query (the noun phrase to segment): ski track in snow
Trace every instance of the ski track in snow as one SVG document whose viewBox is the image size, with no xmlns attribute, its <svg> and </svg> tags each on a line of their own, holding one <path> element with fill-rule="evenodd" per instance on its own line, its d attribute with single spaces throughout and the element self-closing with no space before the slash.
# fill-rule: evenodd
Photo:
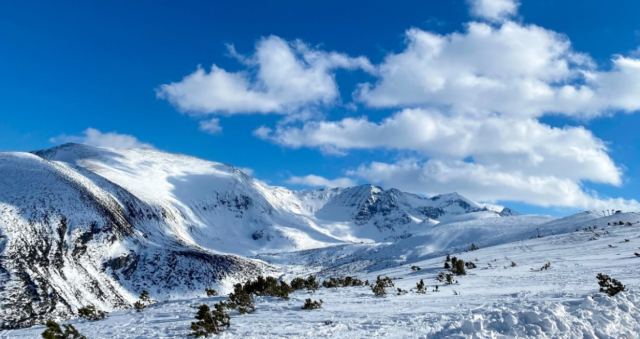
<svg viewBox="0 0 640 339">
<path fill-rule="evenodd" d="M 609 226 L 604 225 L 594 230 L 579 230 L 568 233 L 512 242 L 468 252 L 450 253 L 459 258 L 476 263 L 477 269 L 467 270 L 468 275 L 457 277 L 457 284 L 439 287 L 440 292 L 433 292 L 436 274 L 442 270 L 444 256 L 438 256 L 372 272 L 353 274 L 371 281 L 378 275 L 393 277 L 396 287 L 409 290 L 422 278 L 430 290 L 424 295 L 412 292 L 398 297 L 390 287 L 388 296 L 382 298 L 374 297 L 368 286 L 331 289 L 322 288 L 314 293 L 299 291 L 292 294 L 290 300 L 262 297 L 256 299 L 257 312 L 245 315 L 231 312 L 231 327 L 221 334 L 220 338 L 362 338 L 366 337 L 411 338 L 637 338 L 640 331 L 640 259 L 633 254 L 640 249 L 640 228 L 638 224 Z M 69 322 L 90 338 L 173 338 L 186 337 L 197 306 L 203 303 L 212 305 L 225 297 L 167 301 L 156 304 L 139 313 L 129 310 L 112 312 L 106 320 L 91 322 L 76 319 Z M 608 274 L 626 284 L 627 290 L 612 298 L 599 292 L 595 276 L 599 271 Z M 43 325 L 30 328 L 0 332 L 0 338 L 37 338 L 43 330 Z M 323 309 L 310 311 L 300 310 L 304 298 L 324 299 Z M 290 265 L 298 261 L 297 253 L 288 253 L 279 264 L 282 271 L 303 269 Z M 552 264 L 549 270 L 537 271 L 547 260 Z M 413 273 L 410 265 L 419 265 L 421 270 Z M 336 247 L 335 251 L 345 251 L 343 247 Z"/>
</svg>

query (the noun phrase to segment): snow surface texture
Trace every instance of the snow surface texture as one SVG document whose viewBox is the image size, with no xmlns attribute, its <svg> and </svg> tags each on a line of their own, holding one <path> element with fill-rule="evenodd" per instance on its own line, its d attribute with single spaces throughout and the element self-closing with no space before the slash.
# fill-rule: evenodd
<svg viewBox="0 0 640 339">
<path fill-rule="evenodd" d="M 307 338 L 311 337 L 342 338 L 382 337 L 401 338 L 636 338 L 640 330 L 640 281 L 637 270 L 639 259 L 633 255 L 640 244 L 640 215 L 622 214 L 608 218 L 591 218 L 582 228 L 565 233 L 506 243 L 469 252 L 450 253 L 460 258 L 474 262 L 478 268 L 468 270 L 466 276 L 458 276 L 455 285 L 443 285 L 434 279 L 442 269 L 444 256 L 409 262 L 399 262 L 393 267 L 372 272 L 356 271 L 354 275 L 372 280 L 378 275 L 393 277 L 395 286 L 409 291 L 422 278 L 429 289 L 426 294 L 409 293 L 397 296 L 390 287 L 385 298 L 374 297 L 369 287 L 321 289 L 314 293 L 296 292 L 286 301 L 275 298 L 257 298 L 257 312 L 243 315 L 231 312 L 231 327 L 219 337 L 226 338 Z M 212 305 L 225 297 L 201 298 L 163 302 L 152 306 L 143 312 L 127 311 L 113 312 L 106 320 L 94 322 L 75 320 L 70 322 L 90 338 L 161 338 L 186 337 L 198 305 L 205 303 Z M 595 275 L 601 271 L 626 283 L 627 291 L 612 297 L 598 291 Z M 27 329 L 6 331 L 0 337 L 14 338 L 35 337 L 44 329 L 41 325 Z M 321 299 L 325 302 L 320 310 L 306 311 L 299 309 L 306 298 Z M 289 276 L 306 273 L 307 268 L 289 272 Z M 547 261 L 552 264 L 548 270 L 539 270 Z M 411 271 L 411 265 L 421 266 L 421 271 Z M 613 222 L 624 221 L 625 225 L 606 225 Z M 440 292 L 432 291 L 437 283 Z M 295 266 L 282 266 L 286 271 Z"/>
<path fill-rule="evenodd" d="M 312 297 L 324 299 L 323 309 L 309 312 L 298 310 L 308 295 L 297 291 L 289 301 L 260 298 L 256 314 L 232 316 L 232 326 L 222 337 L 365 337 L 633 337 L 640 332 L 637 308 L 640 259 L 632 253 L 640 251 L 640 216 L 633 213 L 587 212 L 557 220 L 542 216 L 520 215 L 500 206 L 476 203 L 454 192 L 429 198 L 369 185 L 348 188 L 293 191 L 259 182 L 232 166 L 146 149 L 116 150 L 70 144 L 30 154 L 0 152 L 0 319 L 3 327 L 30 326 L 51 317 L 59 320 L 76 316 L 78 307 L 92 305 L 111 313 L 107 320 L 96 322 L 70 321 L 88 337 L 185 337 L 197 305 L 223 298 L 201 298 L 205 287 L 213 287 L 226 294 L 233 283 L 262 273 L 287 278 L 312 273 L 327 276 L 354 275 L 372 280 L 379 274 L 397 278 L 396 286 L 409 290 L 421 278 L 432 288 L 446 253 L 455 254 L 478 265 L 454 285 L 442 286 L 439 293 L 393 295 L 376 299 L 368 288 L 321 289 Z M 611 298 L 597 292 L 595 273 L 607 273 L 628 285 L 628 291 Z M 145 288 L 159 303 L 140 313 L 127 310 Z M 5 337 L 36 337 L 42 330 L 41 326 L 1 333 Z M 551 270 L 534 272 L 550 260 Z M 481 247 L 479 251 L 466 252 L 472 244 Z M 410 265 L 419 265 L 423 270 L 411 272 Z"/>
</svg>

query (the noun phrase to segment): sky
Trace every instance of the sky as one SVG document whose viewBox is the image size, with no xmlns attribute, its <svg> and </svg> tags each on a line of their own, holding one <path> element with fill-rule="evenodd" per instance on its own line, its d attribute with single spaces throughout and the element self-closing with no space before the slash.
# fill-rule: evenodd
<svg viewBox="0 0 640 339">
<path fill-rule="evenodd" d="M 475 200 L 505 204 L 523 212 L 559 214 L 588 209 L 640 210 L 637 194 L 640 190 L 640 76 L 640 1 L 553 0 L 341 1 L 28 1 L 0 1 L 0 151 L 27 151 L 51 147 L 66 142 L 79 142 L 104 147 L 147 147 L 187 154 L 244 168 L 262 181 L 295 189 L 368 183 L 428 195 L 455 191 Z"/>
</svg>

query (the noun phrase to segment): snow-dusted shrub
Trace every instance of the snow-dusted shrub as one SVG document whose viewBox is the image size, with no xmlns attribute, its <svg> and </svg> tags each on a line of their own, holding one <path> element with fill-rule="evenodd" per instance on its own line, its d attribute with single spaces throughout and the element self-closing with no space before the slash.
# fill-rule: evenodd
<svg viewBox="0 0 640 339">
<path fill-rule="evenodd" d="M 323 287 L 327 288 L 344 287 L 348 287 L 361 286 L 365 285 L 365 282 L 357 278 L 349 276 L 344 277 L 337 277 L 339 278 L 332 277 L 323 281 Z"/>
<path fill-rule="evenodd" d="M 479 247 L 474 243 L 472 243 L 469 247 L 468 251 L 474 251 L 479 249 Z"/>
<path fill-rule="evenodd" d="M 461 259 L 459 259 L 455 261 L 452 269 L 452 272 L 457 275 L 466 275 L 465 264 L 465 262 Z"/>
<path fill-rule="evenodd" d="M 426 292 L 426 286 L 424 283 L 423 279 L 422 278 L 420 281 L 416 283 L 416 292 L 421 294 L 425 294 Z"/>
<path fill-rule="evenodd" d="M 139 296 L 139 300 L 134 303 L 133 305 L 135 310 L 139 312 L 140 312 L 153 303 L 153 302 L 148 291 L 147 290 L 143 290 Z"/>
<path fill-rule="evenodd" d="M 618 280 L 614 279 L 607 275 L 602 273 L 598 273 L 596 277 L 598 281 L 600 287 L 600 291 L 605 293 L 610 296 L 614 296 L 620 292 L 625 291 L 625 286 Z"/>
<path fill-rule="evenodd" d="M 421 269 L 421 267 L 414 265 L 412 267 L 411 265 L 411 270 L 414 271 L 420 271 Z"/>
<path fill-rule="evenodd" d="M 220 303 L 215 305 L 215 309 L 212 313 L 208 305 L 204 304 L 199 306 L 196 316 L 196 321 L 191 323 L 192 336 L 199 337 L 208 336 L 212 334 L 217 334 L 230 326 L 230 319 L 225 310 L 224 304 Z"/>
<path fill-rule="evenodd" d="M 266 277 L 260 276 L 255 280 L 250 280 L 245 283 L 242 287 L 247 293 L 259 296 L 272 296 L 279 297 L 284 299 L 288 299 L 288 294 L 294 290 L 287 283 L 283 281 L 279 281 L 273 277 Z"/>
<path fill-rule="evenodd" d="M 79 309 L 78 310 L 78 314 L 82 317 L 88 320 L 95 321 L 104 319 L 106 316 L 106 312 L 97 309 L 92 305 L 88 305 L 90 306 L 83 307 Z"/>
<path fill-rule="evenodd" d="M 452 273 L 440 272 L 439 272 L 436 278 L 439 282 L 442 282 L 448 285 L 455 283 L 455 280 Z"/>
<path fill-rule="evenodd" d="M 316 280 L 315 276 L 311 275 L 309 275 L 306 279 L 304 278 L 298 277 L 294 278 L 291 282 L 291 287 L 293 290 L 297 290 L 306 289 L 310 291 L 314 291 L 318 289 L 319 288 L 319 284 Z"/>
<path fill-rule="evenodd" d="M 229 300 L 228 307 L 230 307 L 238 310 L 241 314 L 248 313 L 255 311 L 255 306 L 253 302 L 253 298 L 252 294 L 245 289 L 242 284 L 239 283 L 234 285 L 234 291 L 230 294 L 228 298 Z"/>
<path fill-rule="evenodd" d="M 206 287 L 205 292 L 208 297 L 217 296 L 218 294 L 218 293 L 215 289 L 211 288 L 207 288 Z"/>
<path fill-rule="evenodd" d="M 308 297 L 305 301 L 304 306 L 303 304 L 302 309 L 307 310 L 312 310 L 321 308 L 321 306 L 323 303 L 323 301 L 321 299 L 317 301 L 309 298 Z"/>
<path fill-rule="evenodd" d="M 384 277 L 378 276 L 374 285 L 370 286 L 375 296 L 385 296 L 386 294 L 386 288 L 389 287 L 393 287 L 394 285 L 392 281 L 389 277 Z"/>
<path fill-rule="evenodd" d="M 46 323 L 46 327 L 45 331 L 41 334 L 44 339 L 86 339 L 86 337 L 81 334 L 77 331 L 73 325 L 62 325 L 64 328 L 64 332 L 59 324 L 52 320 L 48 320 Z"/>
<path fill-rule="evenodd" d="M 476 264 L 470 261 L 469 262 L 465 262 L 464 265 L 467 269 L 475 269 L 477 267 Z"/>
<path fill-rule="evenodd" d="M 407 293 L 409 292 L 406 290 L 400 289 L 402 288 L 397 288 L 397 295 L 403 295 Z"/>
</svg>

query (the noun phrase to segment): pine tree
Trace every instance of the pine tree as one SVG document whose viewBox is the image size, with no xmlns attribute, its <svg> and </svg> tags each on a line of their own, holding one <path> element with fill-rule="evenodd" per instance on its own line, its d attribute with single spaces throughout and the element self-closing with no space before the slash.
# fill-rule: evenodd
<svg viewBox="0 0 640 339">
<path fill-rule="evenodd" d="M 455 273 L 457 275 L 464 275 L 466 274 L 465 267 L 465 262 L 461 259 L 459 259 L 454 262 L 455 264 L 453 268 L 453 273 Z"/>
<path fill-rule="evenodd" d="M 422 278 L 420 281 L 416 283 L 416 287 L 417 293 L 424 294 L 426 293 L 426 287 Z"/>
<path fill-rule="evenodd" d="M 205 304 L 199 306 L 198 311 L 195 317 L 197 321 L 191 323 L 192 336 L 198 337 L 202 337 L 220 333 L 225 328 L 229 328 L 229 316 L 225 313 L 223 304 L 216 304 L 214 312 L 211 312 L 210 307 Z"/>
<path fill-rule="evenodd" d="M 48 320 L 46 324 L 46 330 L 41 334 L 44 339 L 86 339 L 86 337 L 79 333 L 75 327 L 71 325 L 63 325 L 64 331 L 62 329 L 59 324 L 52 320 Z"/>
</svg>

